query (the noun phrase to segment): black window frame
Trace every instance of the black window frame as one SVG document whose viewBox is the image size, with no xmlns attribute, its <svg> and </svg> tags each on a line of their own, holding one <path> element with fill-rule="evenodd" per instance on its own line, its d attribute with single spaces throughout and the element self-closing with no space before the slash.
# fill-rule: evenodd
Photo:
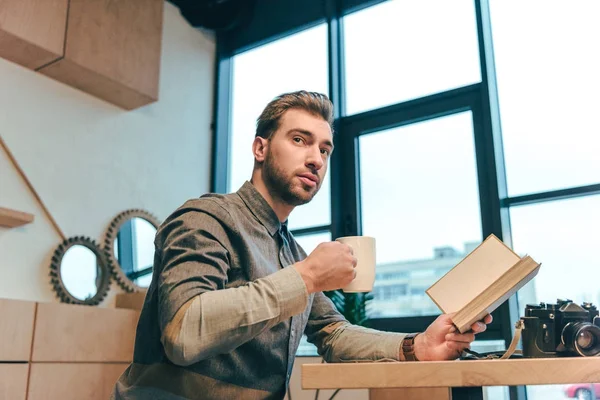
<svg viewBox="0 0 600 400">
<path fill-rule="evenodd" d="M 482 237 L 493 233 L 510 246 L 512 242 L 509 207 L 600 194 L 600 183 L 511 197 L 508 196 L 503 150 L 489 6 L 489 0 L 474 0 L 480 60 L 481 82 L 456 89 L 352 115 L 345 116 L 343 16 L 387 0 L 306 0 L 299 2 L 292 0 L 258 0 L 253 22 L 239 30 L 217 36 L 214 131 L 211 191 L 223 193 L 227 191 L 232 70 L 232 56 L 325 22 L 328 24 L 329 66 L 329 95 L 334 104 L 336 150 L 333 154 L 330 167 L 331 181 L 331 224 L 292 231 L 297 235 L 330 232 L 333 237 L 360 234 L 360 199 L 358 195 L 357 176 L 358 156 L 356 142 L 359 136 L 369 131 L 395 127 L 468 110 L 472 111 L 480 200 Z M 494 312 L 494 322 L 478 338 L 484 340 L 504 340 L 507 346 L 513 338 L 514 323 L 519 319 L 519 306 L 517 296 L 513 296 Z M 370 324 L 377 329 L 408 332 L 421 331 L 434 320 L 437 316 L 417 316 L 411 317 L 371 319 Z M 510 387 L 510 399 L 526 399 L 525 386 Z"/>
</svg>

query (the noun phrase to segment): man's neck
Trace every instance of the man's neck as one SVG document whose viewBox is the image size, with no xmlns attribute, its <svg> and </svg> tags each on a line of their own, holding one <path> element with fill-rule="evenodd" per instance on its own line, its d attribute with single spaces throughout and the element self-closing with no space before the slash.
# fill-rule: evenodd
<svg viewBox="0 0 600 400">
<path fill-rule="evenodd" d="M 278 218 L 281 223 L 287 220 L 290 214 L 295 207 L 284 202 L 271 194 L 261 177 L 254 174 L 252 177 L 251 182 L 259 193 L 260 193 L 274 211 Z"/>
</svg>

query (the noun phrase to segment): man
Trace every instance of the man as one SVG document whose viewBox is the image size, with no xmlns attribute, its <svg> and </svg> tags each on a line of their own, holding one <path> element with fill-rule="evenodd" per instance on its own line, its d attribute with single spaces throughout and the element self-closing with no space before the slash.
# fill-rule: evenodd
<svg viewBox="0 0 600 400">
<path fill-rule="evenodd" d="M 449 315 L 442 315 L 423 333 L 415 335 L 382 332 L 351 325 L 338 312 L 322 291 L 338 289 L 353 281 L 356 261 L 349 246 L 336 242 L 321 243 L 308 257 L 287 230 L 287 219 L 294 208 L 311 200 L 321 187 L 334 146 L 332 134 L 332 105 L 325 95 L 301 91 L 281 95 L 269 103 L 258 119 L 256 134 L 252 149 L 255 161 L 252 177 L 236 193 L 225 195 L 209 194 L 187 202 L 169 217 L 157 231 L 153 277 L 138 324 L 133 363 L 118 380 L 113 399 L 246 399 L 283 398 L 291 375 L 296 349 L 304 332 L 328 362 L 389 359 L 394 360 L 441 360 L 457 358 L 491 320 L 491 316 L 473 325 L 472 333 L 455 333 Z"/>
</svg>

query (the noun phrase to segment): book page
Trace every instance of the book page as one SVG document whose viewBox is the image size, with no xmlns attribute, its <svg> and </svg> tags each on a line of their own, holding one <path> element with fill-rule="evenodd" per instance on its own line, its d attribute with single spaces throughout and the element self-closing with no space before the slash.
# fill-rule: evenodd
<svg viewBox="0 0 600 400">
<path fill-rule="evenodd" d="M 450 313 L 458 311 L 468 304 L 484 290 L 491 285 L 508 270 L 519 261 L 520 257 L 494 235 L 490 235 L 487 239 L 426 291 L 432 299 L 444 313 Z"/>
</svg>

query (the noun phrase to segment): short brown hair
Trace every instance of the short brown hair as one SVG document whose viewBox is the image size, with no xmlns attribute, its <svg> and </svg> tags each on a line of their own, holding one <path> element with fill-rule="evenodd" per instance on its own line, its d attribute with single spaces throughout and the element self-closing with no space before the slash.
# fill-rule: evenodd
<svg viewBox="0 0 600 400">
<path fill-rule="evenodd" d="M 273 99 L 265 108 L 257 120 L 256 137 L 261 137 L 268 139 L 279 127 L 279 122 L 283 114 L 290 109 L 300 109 L 322 118 L 327 121 L 333 132 L 333 107 L 332 103 L 326 95 L 320 93 L 301 90 L 299 91 L 281 94 Z"/>
</svg>

